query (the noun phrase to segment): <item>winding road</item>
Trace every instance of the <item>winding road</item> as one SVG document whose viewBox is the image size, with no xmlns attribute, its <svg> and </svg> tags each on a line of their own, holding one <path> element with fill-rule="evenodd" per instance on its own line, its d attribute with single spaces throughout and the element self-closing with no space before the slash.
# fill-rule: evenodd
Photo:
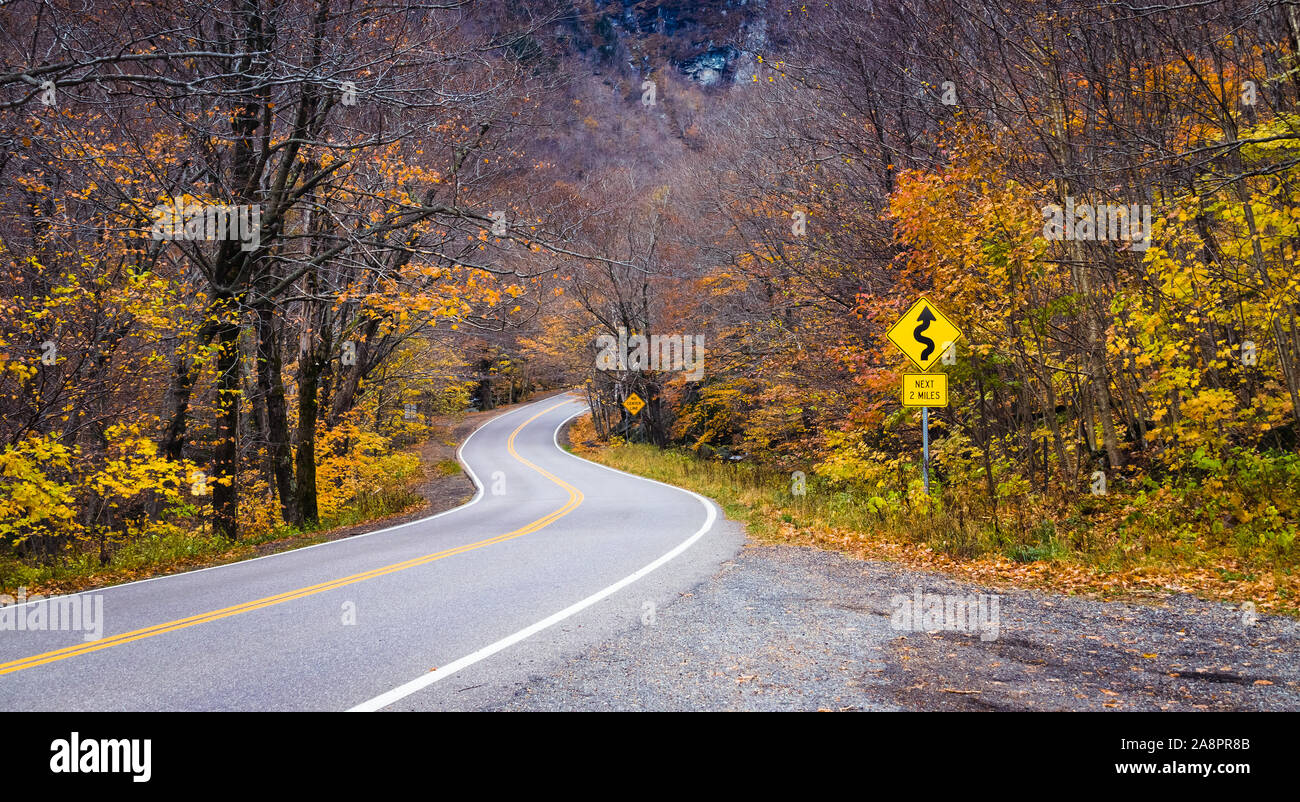
<svg viewBox="0 0 1300 802">
<path fill-rule="evenodd" d="M 653 625 L 656 608 L 688 591 L 738 552 L 744 537 L 709 500 L 684 490 L 609 469 L 570 454 L 558 446 L 557 433 L 587 406 L 573 395 L 563 395 L 520 406 L 489 420 L 463 443 L 459 456 L 479 491 L 465 506 L 396 527 L 247 561 L 105 588 L 62 600 L 81 603 L 87 595 L 102 594 L 103 637 L 88 641 L 82 631 L 0 631 L 0 710 L 298 710 L 471 709 L 502 704 L 531 676 L 635 627 Z"/>
</svg>

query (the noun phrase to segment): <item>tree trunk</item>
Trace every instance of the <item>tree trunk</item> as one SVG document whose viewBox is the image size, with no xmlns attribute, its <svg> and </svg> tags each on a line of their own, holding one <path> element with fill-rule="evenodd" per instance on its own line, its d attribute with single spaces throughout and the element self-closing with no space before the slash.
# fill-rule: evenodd
<svg viewBox="0 0 1300 802">
<path fill-rule="evenodd" d="M 258 309 L 258 344 L 257 377 L 259 390 L 265 402 L 267 421 L 268 460 L 275 487 L 283 521 L 289 524 L 300 524 L 294 484 L 294 471 L 282 370 L 280 330 L 276 325 L 273 311 L 269 306 Z"/>
<path fill-rule="evenodd" d="M 323 366 L 323 360 L 320 347 L 304 347 L 300 355 L 300 364 L 298 376 L 298 440 L 296 458 L 296 478 L 295 497 L 297 521 L 306 526 L 313 526 L 319 523 L 315 467 L 315 434 L 318 412 L 318 385 Z"/>
<path fill-rule="evenodd" d="M 238 435 L 240 408 L 240 370 L 239 327 L 236 321 L 223 320 L 218 326 L 217 337 L 219 349 L 217 359 L 217 440 L 213 455 L 213 480 L 211 485 L 213 530 L 215 534 L 232 540 L 238 538 L 238 509 L 236 481 L 238 470 Z M 222 308 L 218 313 L 225 317 L 230 313 Z"/>
</svg>

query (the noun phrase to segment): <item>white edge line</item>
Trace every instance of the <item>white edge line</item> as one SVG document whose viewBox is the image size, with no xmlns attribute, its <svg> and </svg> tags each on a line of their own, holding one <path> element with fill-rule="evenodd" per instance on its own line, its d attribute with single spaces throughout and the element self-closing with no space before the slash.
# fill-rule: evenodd
<svg viewBox="0 0 1300 802">
<path fill-rule="evenodd" d="M 690 495 L 702 503 L 706 510 L 706 519 L 701 528 L 673 549 L 637 571 L 556 613 L 472 653 L 351 708 L 346 712 L 374 712 L 394 703 L 534 635 L 604 599 L 647 575 L 682 553 L 713 528 L 717 515 L 716 506 L 705 497 L 686 489 L 612 468 L 575 455 L 558 445 L 558 432 L 571 420 L 589 411 L 585 408 L 560 421 L 553 433 L 553 441 L 558 451 L 579 460 L 613 472 L 661 485 Z"/>
<path fill-rule="evenodd" d="M 299 554 L 315 548 L 354 542 L 364 538 L 427 522 L 465 509 L 479 502 L 484 495 L 484 485 L 462 457 L 462 451 L 475 434 L 494 422 L 557 397 L 558 395 L 538 400 L 497 415 L 483 422 L 470 433 L 457 449 L 456 457 L 476 488 L 476 494 L 469 502 L 427 517 L 373 531 L 325 542 L 218 565 L 158 576 L 57 596 L 39 598 L 19 604 L 2 606 L 24 607 L 28 605 L 91 594 L 96 594 L 144 583 L 177 578 L 214 570 L 241 566 L 264 559 Z"/>
</svg>

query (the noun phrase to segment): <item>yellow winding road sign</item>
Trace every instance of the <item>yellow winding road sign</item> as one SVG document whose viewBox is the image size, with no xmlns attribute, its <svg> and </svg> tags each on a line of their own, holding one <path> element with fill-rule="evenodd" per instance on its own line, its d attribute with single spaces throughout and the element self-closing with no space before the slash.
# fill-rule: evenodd
<svg viewBox="0 0 1300 802">
<path fill-rule="evenodd" d="M 923 295 L 888 331 L 887 336 L 921 371 L 928 371 L 962 335 L 961 331 Z"/>
</svg>

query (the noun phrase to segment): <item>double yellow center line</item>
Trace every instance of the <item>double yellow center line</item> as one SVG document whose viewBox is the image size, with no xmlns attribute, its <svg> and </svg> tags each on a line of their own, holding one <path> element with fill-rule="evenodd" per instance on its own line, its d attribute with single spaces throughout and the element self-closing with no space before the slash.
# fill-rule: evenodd
<svg viewBox="0 0 1300 802">
<path fill-rule="evenodd" d="M 560 508 L 522 527 L 494 537 L 318 584 L 188 617 L 0 664 L 0 675 L 7 674 L 205 623 L 268 607 L 438 561 L 446 558 L 517 538 L 543 528 L 574 510 L 582 503 L 584 496 L 577 488 L 519 455 L 515 448 L 516 436 L 531 422 L 569 401 L 565 401 L 542 410 L 519 425 L 507 438 L 507 451 L 517 460 L 569 492 L 569 500 Z"/>
</svg>

